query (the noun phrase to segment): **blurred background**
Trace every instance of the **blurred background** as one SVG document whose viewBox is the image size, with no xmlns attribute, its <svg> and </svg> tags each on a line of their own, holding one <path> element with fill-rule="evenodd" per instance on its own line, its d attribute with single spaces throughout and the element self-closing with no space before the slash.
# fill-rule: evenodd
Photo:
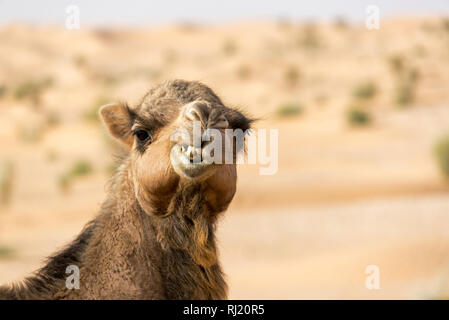
<svg viewBox="0 0 449 320">
<path fill-rule="evenodd" d="M 116 168 L 113 155 L 119 147 L 107 136 L 97 117 L 97 110 L 103 104 L 121 99 L 135 105 L 150 87 L 167 79 L 178 78 L 201 81 L 213 88 L 227 105 L 240 107 L 260 119 L 255 128 L 279 129 L 279 171 L 273 176 L 260 176 L 258 165 L 240 165 L 237 196 L 218 227 L 221 257 L 230 287 L 230 298 L 241 299 L 355 298 L 372 299 L 432 299 L 449 298 L 449 3 L 445 1 L 329 1 L 313 4 L 296 1 L 163 1 L 0 1 L 0 284 L 20 280 L 41 265 L 43 258 L 73 239 L 85 223 L 96 215 L 105 196 L 104 185 Z M 369 265 L 378 267 L 380 288 L 369 290 L 366 285 Z M 365 24 L 379 12 L 379 28 L 369 29 Z M 79 28 L 73 26 L 72 15 L 78 13 Z M 375 5 L 378 11 L 367 10 L 367 5 Z"/>
</svg>

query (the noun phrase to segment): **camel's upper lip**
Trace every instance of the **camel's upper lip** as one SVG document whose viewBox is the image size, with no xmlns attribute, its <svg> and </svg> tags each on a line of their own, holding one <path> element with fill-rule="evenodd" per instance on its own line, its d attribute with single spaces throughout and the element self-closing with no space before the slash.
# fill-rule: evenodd
<svg viewBox="0 0 449 320">
<path fill-rule="evenodd" d="M 186 176 L 190 178 L 195 178 L 203 175 L 211 165 L 210 163 L 203 161 L 201 156 L 202 150 L 200 147 L 195 147 L 190 145 L 184 144 L 176 144 L 171 148 L 170 158 L 173 166 L 176 172 L 181 175 Z"/>
</svg>

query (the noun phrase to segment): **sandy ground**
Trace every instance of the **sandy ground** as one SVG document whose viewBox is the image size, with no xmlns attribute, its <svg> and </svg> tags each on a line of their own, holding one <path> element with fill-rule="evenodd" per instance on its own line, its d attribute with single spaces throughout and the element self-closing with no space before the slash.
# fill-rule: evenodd
<svg viewBox="0 0 449 320">
<path fill-rule="evenodd" d="M 422 299 L 447 297 L 449 286 L 449 237 L 447 230 L 449 223 L 449 197 L 446 193 L 427 196 L 409 196 L 372 200 L 364 200 L 334 205 L 296 206 L 286 209 L 230 210 L 221 222 L 218 235 L 222 260 L 230 286 L 230 297 L 237 299 L 338 299 L 342 298 L 391 299 Z M 9 229 L 3 228 L 0 241 L 17 249 L 18 255 L 14 258 L 3 260 L 0 266 L 1 282 L 17 280 L 39 267 L 41 259 L 71 239 L 78 232 L 87 218 L 68 214 L 64 217 L 47 217 L 43 214 L 34 221 L 19 219 L 5 219 Z M 380 271 L 380 290 L 369 290 L 365 287 L 366 277 L 365 271 L 368 265 L 377 265 Z"/>
<path fill-rule="evenodd" d="M 250 22 L 224 26 L 168 26 L 147 30 L 82 30 L 75 32 L 49 27 L 38 28 L 16 25 L 0 28 L 0 85 L 6 86 L 6 93 L 0 96 L 0 159 L 14 162 L 13 190 L 9 206 L 0 206 L 0 246 L 12 249 L 11 256 L 0 256 L 0 284 L 19 280 L 40 266 L 43 258 L 70 241 L 97 212 L 104 197 L 104 185 L 110 175 L 108 171 L 115 148 L 97 122 L 86 119 L 85 113 L 99 107 L 99 100 L 125 99 L 133 103 L 153 84 L 171 78 L 198 79 L 212 86 L 226 102 L 240 106 L 259 119 L 255 128 L 279 129 L 279 160 L 277 173 L 269 176 L 259 175 L 260 165 L 239 165 L 238 194 L 220 223 L 218 236 L 222 260 L 230 286 L 230 297 L 238 299 L 383 298 L 391 299 L 448 298 L 449 292 L 449 186 L 440 173 L 432 153 L 434 142 L 449 129 L 449 37 L 438 18 L 426 19 L 396 19 L 383 23 L 380 32 L 370 32 L 358 26 L 315 25 Z M 392 55 L 403 55 L 405 65 L 416 67 L 420 75 L 413 102 L 400 110 L 391 103 L 397 81 L 388 64 Z M 378 91 L 374 97 L 360 103 L 374 120 L 362 128 L 349 127 L 345 120 L 345 109 L 355 101 L 351 94 L 355 86 L 367 79 L 375 82 Z M 89 176 L 75 180 L 69 192 L 62 192 L 57 179 L 78 159 L 86 159 L 95 168 Z M 18 98 L 14 91 L 25 81 L 37 81 L 48 76 L 55 82 L 40 94 L 37 103 L 32 97 Z M 364 272 L 369 265 L 379 266 L 380 290 L 368 290 L 365 285 L 368 275 Z M 299 100 L 304 111 L 297 116 L 279 117 L 278 112 L 281 104 Z M 311 27 L 317 32 L 319 46 L 302 45 Z M 296 81 L 284 74 L 293 67 L 300 73 Z M 49 116 L 56 113 L 58 122 L 50 126 Z"/>
</svg>

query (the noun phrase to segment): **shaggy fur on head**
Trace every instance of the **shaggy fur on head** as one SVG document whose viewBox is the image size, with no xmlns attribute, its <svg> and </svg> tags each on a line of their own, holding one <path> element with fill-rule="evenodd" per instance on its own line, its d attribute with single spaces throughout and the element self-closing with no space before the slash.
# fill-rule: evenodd
<svg viewBox="0 0 449 320">
<path fill-rule="evenodd" d="M 218 215 L 226 209 L 234 196 L 236 183 L 236 165 L 215 165 L 212 174 L 206 179 L 185 179 L 174 172 L 169 160 L 170 146 L 169 135 L 175 128 L 191 126 L 180 114 L 184 105 L 198 100 L 205 101 L 213 112 L 223 114 L 229 123 L 230 128 L 248 130 L 252 121 L 237 110 L 226 107 L 210 88 L 200 83 L 174 80 L 162 84 L 150 90 L 138 106 L 131 108 L 124 104 L 108 105 L 102 109 L 101 114 L 110 133 L 128 147 L 129 153 L 124 159 L 108 188 L 108 195 L 98 216 L 86 226 L 73 242 L 56 254 L 48 258 L 45 265 L 21 283 L 0 287 L 0 299 L 226 299 L 227 287 L 218 259 L 215 237 L 215 228 Z M 76 265 L 80 270 L 80 289 L 66 289 L 66 267 Z M 151 131 L 152 140 L 144 144 L 138 143 L 132 132 L 137 127 Z"/>
</svg>

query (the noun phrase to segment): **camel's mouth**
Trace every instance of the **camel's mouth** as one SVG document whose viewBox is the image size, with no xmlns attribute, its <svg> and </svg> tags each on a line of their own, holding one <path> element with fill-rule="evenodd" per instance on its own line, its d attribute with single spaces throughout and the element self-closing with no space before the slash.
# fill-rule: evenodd
<svg viewBox="0 0 449 320">
<path fill-rule="evenodd" d="M 202 150 L 201 148 L 188 145 L 184 144 L 177 144 L 172 147 L 170 154 L 170 159 L 175 172 L 184 177 L 191 178 L 202 178 L 207 177 L 209 172 L 213 165 L 210 161 L 203 161 Z"/>
</svg>

